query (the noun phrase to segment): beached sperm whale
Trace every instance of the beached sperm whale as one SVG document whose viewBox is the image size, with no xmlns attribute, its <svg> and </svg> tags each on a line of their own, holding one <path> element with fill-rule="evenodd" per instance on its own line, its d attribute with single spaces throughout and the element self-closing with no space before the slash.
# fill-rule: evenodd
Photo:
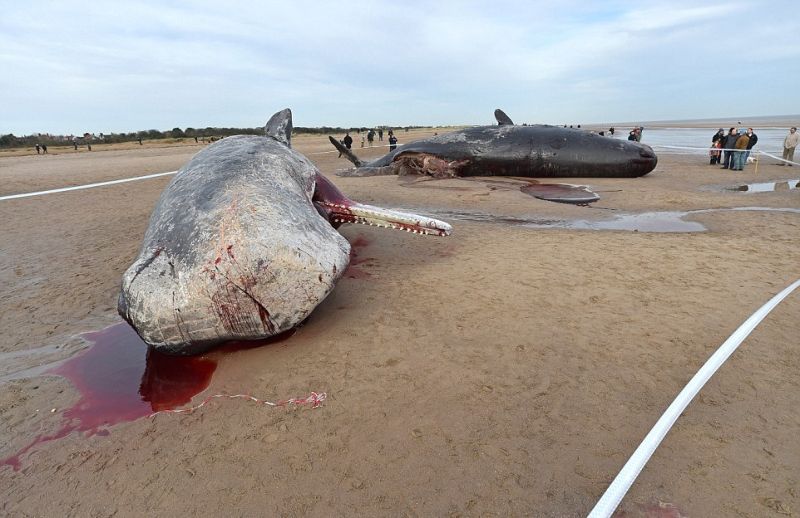
<svg viewBox="0 0 800 518">
<path fill-rule="evenodd" d="M 150 346 L 170 354 L 196 354 L 224 341 L 263 339 L 299 325 L 333 288 L 349 264 L 350 243 L 334 229 L 344 223 L 360 223 L 400 229 L 419 234 L 448 235 L 452 228 L 442 221 L 361 204 L 348 200 L 307 158 L 291 149 L 292 114 L 288 109 L 275 114 L 266 125 L 266 136 L 233 136 L 222 139 L 195 155 L 177 174 L 161 196 L 153 212 L 139 256 L 123 275 L 118 311 Z"/>
<path fill-rule="evenodd" d="M 584 130 L 542 125 L 517 126 L 500 109 L 494 112 L 499 125 L 468 128 L 416 141 L 404 145 L 372 162 L 364 163 L 335 139 L 329 138 L 334 146 L 356 166 L 354 170 L 343 172 L 340 176 L 356 176 L 421 174 L 440 178 L 470 176 L 567 177 L 640 177 L 650 172 L 656 167 L 657 157 L 649 146 L 636 142 L 601 136 Z"/>
</svg>

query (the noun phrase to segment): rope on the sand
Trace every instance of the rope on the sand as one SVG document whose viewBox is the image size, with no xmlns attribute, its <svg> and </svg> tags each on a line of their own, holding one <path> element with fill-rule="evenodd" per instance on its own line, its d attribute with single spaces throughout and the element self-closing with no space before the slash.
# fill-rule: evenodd
<svg viewBox="0 0 800 518">
<path fill-rule="evenodd" d="M 115 180 L 68 187 L 61 188 L 44 191 L 33 192 L 2 196 L 0 196 L 0 201 L 14 199 L 36 196 L 69 191 L 85 189 L 128 182 L 149 179 L 174 174 L 178 171 L 172 171 L 168 172 L 158 173 L 136 177 Z"/>
<path fill-rule="evenodd" d="M 390 147 L 392 144 L 387 144 L 383 145 L 376 145 L 359 148 L 351 148 L 350 151 L 354 151 L 356 149 L 361 149 L 365 150 L 379 148 Z M 336 148 L 332 150 L 312 153 L 304 153 L 307 155 L 319 155 L 333 153 L 340 153 Z M 395 146 L 398 148 L 402 146 L 398 144 Z"/>
<path fill-rule="evenodd" d="M 201 408 L 213 399 L 221 398 L 234 399 L 246 399 L 262 405 L 272 407 L 299 406 L 311 404 L 313 408 L 318 408 L 327 399 L 327 395 L 324 391 L 320 393 L 312 392 L 307 396 L 303 397 L 291 398 L 274 402 L 259 399 L 251 395 L 245 394 L 237 394 L 233 395 L 225 394 L 215 394 L 207 397 L 199 404 L 192 407 L 180 409 L 171 409 L 163 410 L 153 413 L 149 417 L 164 413 L 171 413 L 175 414 L 184 413 L 191 413 Z"/>
<path fill-rule="evenodd" d="M 800 285 L 799 279 L 776 295 L 754 313 L 737 329 L 729 337 L 701 368 L 678 395 L 653 427 L 613 481 L 588 516 L 588 518 L 610 517 L 613 513 L 645 465 L 677 419 L 698 392 L 741 343 L 772 309 Z"/>
<path fill-rule="evenodd" d="M 179 171 L 171 171 L 167 172 L 159 173 L 141 176 L 74 186 L 54 189 L 50 190 L 0 196 L 0 201 L 30 197 L 63 192 L 86 189 L 129 182 L 150 179 L 163 176 L 176 174 Z M 657 148 L 681 150 L 689 150 L 693 152 L 701 152 L 705 153 L 710 150 L 719 151 L 741 151 L 743 150 L 729 149 L 705 148 L 677 146 L 656 145 L 651 147 Z M 800 163 L 789 161 L 766 152 L 758 150 L 751 150 L 751 154 L 762 154 L 788 164 L 796 165 L 800 166 Z M 333 153 L 338 153 L 338 150 L 334 150 L 311 153 L 307 153 L 307 155 L 319 155 Z M 366 147 L 364 149 L 389 147 L 389 144 Z"/>
<path fill-rule="evenodd" d="M 800 166 L 800 163 L 787 160 L 786 160 L 781 157 L 776 156 L 762 151 L 759 152 L 771 158 L 793 165 L 797 165 Z"/>
<path fill-rule="evenodd" d="M 0 201 L 30 197 L 63 192 L 86 189 L 129 182 L 150 179 L 163 176 L 176 174 L 178 171 L 165 172 L 129 178 L 114 180 L 61 188 L 43 191 L 16 194 L 10 195 L 0 196 Z M 307 153 L 307 155 L 318 155 L 332 153 L 338 153 L 338 150 L 334 150 L 312 153 Z M 369 146 L 373 148 L 390 147 L 388 145 Z M 363 149 L 369 149 L 368 146 Z"/>
<path fill-rule="evenodd" d="M 720 152 L 724 151 L 735 152 L 746 152 L 747 150 L 724 148 L 711 148 L 682 146 L 659 145 L 654 145 L 650 147 L 671 150 L 685 150 L 691 152 L 686 154 L 704 154 L 710 152 Z M 759 149 L 750 149 L 751 155 L 761 154 L 785 163 L 800 166 L 800 163 L 787 160 Z"/>
</svg>

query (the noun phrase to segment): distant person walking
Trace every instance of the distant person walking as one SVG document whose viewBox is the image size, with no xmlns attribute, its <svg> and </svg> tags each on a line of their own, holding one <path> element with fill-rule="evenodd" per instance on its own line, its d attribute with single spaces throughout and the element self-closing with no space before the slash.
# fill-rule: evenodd
<svg viewBox="0 0 800 518">
<path fill-rule="evenodd" d="M 47 144 L 42 144 L 42 148 L 43 154 L 48 154 Z"/>
<path fill-rule="evenodd" d="M 397 142 L 398 140 L 391 130 L 388 135 L 389 149 L 390 152 L 395 150 L 397 146 Z"/>
<path fill-rule="evenodd" d="M 41 153 L 40 145 L 37 143 L 35 146 L 35 147 L 37 154 L 37 155 Z"/>
<path fill-rule="evenodd" d="M 353 141 L 352 137 L 349 134 L 349 132 L 346 132 L 346 134 L 342 141 L 344 145 L 347 149 L 351 149 Z"/>
<path fill-rule="evenodd" d="M 383 141 L 383 129 L 379 129 L 378 131 L 379 141 Z"/>
<path fill-rule="evenodd" d="M 785 137 L 783 145 L 783 159 L 789 162 L 793 162 L 795 149 L 800 142 L 800 134 L 797 133 L 797 128 L 793 126 L 790 130 L 789 134 Z M 780 164 L 783 165 L 787 165 L 791 167 L 794 164 L 788 163 L 790 164 Z"/>
<path fill-rule="evenodd" d="M 375 133 L 371 128 L 367 134 L 368 146 L 371 147 L 372 147 L 374 141 Z"/>
<path fill-rule="evenodd" d="M 728 133 L 723 140 L 723 157 L 724 155 L 723 165 L 720 169 L 727 169 L 732 168 L 733 151 L 731 150 L 735 149 L 736 140 L 738 139 L 738 135 L 736 132 L 736 128 L 731 127 Z"/>
</svg>

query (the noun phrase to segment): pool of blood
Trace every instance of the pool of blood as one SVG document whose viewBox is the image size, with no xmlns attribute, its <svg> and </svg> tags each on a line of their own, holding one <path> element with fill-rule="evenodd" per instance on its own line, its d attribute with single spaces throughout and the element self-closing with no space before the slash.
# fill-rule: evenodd
<svg viewBox="0 0 800 518">
<path fill-rule="evenodd" d="M 15 470 L 20 470 L 22 456 L 39 444 L 63 438 L 73 432 L 83 432 L 87 438 L 94 435 L 104 436 L 109 434 L 108 427 L 123 422 L 132 421 L 159 411 L 177 408 L 190 402 L 193 397 L 208 387 L 220 356 L 231 352 L 263 345 L 291 337 L 294 329 L 267 340 L 227 343 L 210 354 L 199 356 L 170 356 L 159 353 L 147 346 L 130 326 L 123 322 L 99 331 L 80 335 L 93 345 L 46 373 L 66 377 L 79 392 L 79 400 L 72 406 L 64 410 L 59 428 L 53 433 L 40 435 L 14 455 L 0 460 L 0 466 L 9 465 Z"/>
</svg>

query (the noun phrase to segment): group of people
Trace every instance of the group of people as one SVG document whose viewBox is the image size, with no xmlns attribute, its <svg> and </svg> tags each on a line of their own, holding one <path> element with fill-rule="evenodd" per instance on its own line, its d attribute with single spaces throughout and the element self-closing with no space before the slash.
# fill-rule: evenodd
<svg viewBox="0 0 800 518">
<path fill-rule="evenodd" d="M 739 129 L 731 127 L 726 135 L 723 128 L 719 128 L 712 138 L 712 145 L 709 153 L 710 159 L 710 165 L 723 164 L 720 168 L 740 171 L 744 169 L 752 149 L 758 143 L 758 136 L 754 133 L 753 128 Z M 795 127 L 791 127 L 783 143 L 783 163 L 778 165 L 791 167 L 794 160 L 794 152 L 800 141 L 800 135 Z"/>
<path fill-rule="evenodd" d="M 369 147 L 372 147 L 376 133 L 380 141 L 383 141 L 383 129 L 378 129 L 377 132 L 373 129 L 369 129 L 366 133 L 361 135 L 361 147 L 363 148 L 365 145 L 365 139 Z M 389 136 L 391 137 L 393 133 L 392 130 L 389 130 Z"/>
<path fill-rule="evenodd" d="M 366 134 L 362 133 L 361 138 L 361 148 L 365 147 L 365 142 L 366 140 L 370 148 L 373 144 L 376 133 L 375 130 L 370 129 Z M 392 151 L 396 149 L 398 140 L 391 128 L 388 132 L 389 151 Z M 352 147 L 353 140 L 348 131 L 344 137 L 340 141 L 347 149 L 351 149 Z M 377 134 L 380 141 L 383 141 L 383 129 L 378 129 Z"/>
<path fill-rule="evenodd" d="M 758 136 L 754 133 L 753 128 L 747 128 L 747 130 L 731 127 L 726 135 L 723 128 L 719 128 L 712 138 L 712 148 L 709 153 L 710 157 L 710 165 L 723 164 L 721 168 L 739 171 L 743 170 L 752 149 L 758 141 Z"/>
<path fill-rule="evenodd" d="M 640 127 L 635 127 L 629 132 L 628 139 L 629 141 L 633 141 L 640 142 L 642 137 L 642 134 L 644 129 L 641 125 Z M 613 136 L 613 130 L 611 133 L 612 133 Z"/>
<path fill-rule="evenodd" d="M 41 144 L 41 145 L 37 143 L 35 147 L 37 154 L 48 154 L 48 149 L 46 144 Z"/>
</svg>

